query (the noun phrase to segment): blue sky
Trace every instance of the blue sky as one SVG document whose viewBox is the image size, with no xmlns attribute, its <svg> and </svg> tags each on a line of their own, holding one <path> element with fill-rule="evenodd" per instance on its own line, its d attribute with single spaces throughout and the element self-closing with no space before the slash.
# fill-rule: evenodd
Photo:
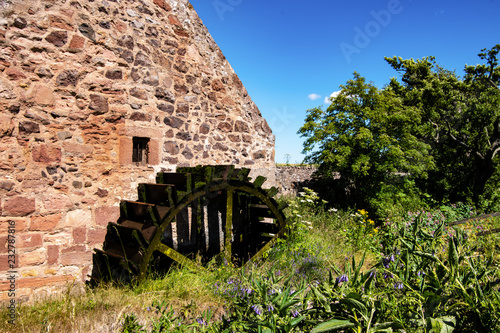
<svg viewBox="0 0 500 333">
<path fill-rule="evenodd" d="M 500 0 L 370 0 L 338 1 L 328 0 L 292 1 L 276 0 L 189 0 L 240 78 L 276 136 L 276 162 L 283 163 L 288 158 L 291 163 L 300 163 L 304 157 L 301 153 L 304 139 L 296 133 L 304 122 L 307 110 L 319 106 L 327 106 L 325 99 L 351 78 L 354 71 L 358 72 L 376 85 L 382 87 L 398 74 L 385 62 L 384 57 L 420 58 L 434 55 L 439 65 L 463 75 L 464 64 L 476 64 L 481 61 L 476 55 L 484 48 L 489 48 L 500 43 Z"/>
</svg>

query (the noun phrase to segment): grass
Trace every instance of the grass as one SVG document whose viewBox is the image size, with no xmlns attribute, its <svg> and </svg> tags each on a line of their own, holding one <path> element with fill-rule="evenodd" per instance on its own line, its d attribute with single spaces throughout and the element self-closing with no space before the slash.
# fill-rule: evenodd
<svg viewBox="0 0 500 333">
<path fill-rule="evenodd" d="M 272 286 L 279 288 L 307 286 L 304 292 L 311 292 L 314 285 L 322 283 L 332 274 L 336 277 L 347 271 L 352 271 L 361 261 L 360 272 L 367 272 L 383 259 L 382 237 L 389 237 L 376 227 L 366 211 L 338 211 L 326 208 L 326 203 L 313 192 L 307 190 L 296 198 L 283 198 L 291 203 L 286 212 L 290 225 L 287 239 L 281 241 L 258 262 L 240 268 L 224 265 L 209 264 L 204 271 L 193 272 L 181 267 L 172 269 L 167 276 L 149 278 L 135 287 L 106 285 L 91 289 L 74 286 L 68 288 L 65 293 L 31 303 L 18 304 L 17 325 L 13 326 L 7 324 L 8 313 L 4 307 L 0 311 L 0 332 L 122 332 L 125 326 L 129 332 L 139 332 L 141 327 L 151 332 L 154 325 L 181 325 L 178 332 L 205 332 L 203 322 L 215 323 L 230 316 L 234 307 L 243 309 L 234 296 L 235 284 L 256 290 L 260 285 L 278 281 Z M 479 239 L 478 246 L 495 252 L 498 241 L 498 235 L 492 235 Z M 499 228 L 500 218 L 494 218 L 481 225 L 489 229 Z M 262 300 L 262 309 L 271 305 L 264 294 L 260 298 L 252 294 L 252 301 Z M 463 225 L 463 229 L 477 230 L 479 222 Z M 449 215 L 455 218 L 460 217 L 454 210 Z M 404 225 L 405 217 L 401 217 L 401 221 L 392 221 Z M 289 280 L 280 280 L 280 276 L 290 276 Z M 246 309 L 242 316 L 252 316 Z M 288 324 L 295 323 L 291 316 Z M 260 317 L 252 319 L 264 320 Z"/>
</svg>

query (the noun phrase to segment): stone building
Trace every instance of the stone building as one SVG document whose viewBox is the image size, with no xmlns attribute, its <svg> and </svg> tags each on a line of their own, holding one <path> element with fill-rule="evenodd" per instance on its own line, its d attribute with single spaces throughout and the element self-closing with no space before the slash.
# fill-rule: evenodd
<svg viewBox="0 0 500 333">
<path fill-rule="evenodd" d="M 31 0 L 1 0 L 0 49 L 0 300 L 6 300 L 9 283 L 5 278 L 8 271 L 16 271 L 16 294 L 21 297 L 37 289 L 40 294 L 70 281 L 83 282 L 91 271 L 93 248 L 102 246 L 108 222 L 118 220 L 120 199 L 135 200 L 137 183 L 153 182 L 157 171 L 175 171 L 177 166 L 193 166 L 201 164 L 230 164 L 252 168 L 254 174 L 262 174 L 274 181 L 274 136 L 237 76 L 189 2 L 185 0 Z M 15 264 L 9 267 L 9 234 L 15 230 Z"/>
</svg>

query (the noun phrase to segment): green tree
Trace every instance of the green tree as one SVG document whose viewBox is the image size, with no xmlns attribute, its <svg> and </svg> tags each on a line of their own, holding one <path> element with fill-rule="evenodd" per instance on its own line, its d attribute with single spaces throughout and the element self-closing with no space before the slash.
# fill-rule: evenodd
<svg viewBox="0 0 500 333">
<path fill-rule="evenodd" d="M 397 203 L 406 200 L 404 195 L 419 193 L 412 184 L 418 185 L 420 191 L 432 194 L 438 200 L 458 201 L 472 198 L 476 203 L 486 197 L 499 196 L 500 162 L 500 69 L 497 58 L 500 48 L 500 44 L 489 50 L 483 50 L 478 56 L 486 63 L 473 66 L 466 66 L 464 79 L 437 65 L 433 56 L 418 60 L 397 58 L 386 58 L 387 62 L 401 74 L 400 80 L 393 78 L 385 88 L 379 90 L 355 72 L 354 78 L 341 87 L 341 93 L 331 100 L 331 105 L 325 110 L 318 108 L 308 110 L 304 125 L 298 131 L 305 138 L 304 149 L 306 160 L 320 165 L 319 172 L 328 178 L 339 172 L 341 189 L 346 189 L 347 201 L 369 208 L 381 208 L 384 202 L 392 200 Z"/>
<path fill-rule="evenodd" d="M 429 152 L 430 146 L 421 140 L 414 134 L 420 131 L 420 110 L 415 107 L 403 108 L 402 99 L 390 89 L 378 89 L 355 72 L 354 78 L 341 87 L 341 93 L 332 99 L 332 103 L 325 111 L 320 108 L 308 110 L 305 123 L 299 130 L 300 135 L 306 138 L 304 145 L 305 161 L 319 164 L 319 172 L 328 178 L 332 178 L 337 171 L 340 175 L 340 188 L 346 189 L 347 199 L 350 204 L 356 204 L 363 207 L 377 209 L 380 192 L 389 184 L 397 187 L 402 174 L 412 177 L 426 177 L 426 173 L 433 165 Z"/>
<path fill-rule="evenodd" d="M 385 58 L 393 68 L 402 73 L 401 82 L 392 79 L 388 88 L 401 98 L 405 108 L 419 108 L 422 121 L 422 140 L 432 146 L 431 152 L 437 167 L 424 184 L 428 190 L 437 195 L 439 199 L 464 200 L 471 197 L 475 203 L 482 199 L 490 179 L 497 183 L 489 187 L 498 190 L 498 181 L 495 175 L 499 170 L 500 134 L 500 69 L 497 58 L 500 48 L 500 44 L 489 50 L 483 50 L 478 56 L 487 63 L 465 67 L 465 76 L 462 80 L 454 73 L 439 67 L 431 57 L 416 61 L 393 58 Z"/>
</svg>

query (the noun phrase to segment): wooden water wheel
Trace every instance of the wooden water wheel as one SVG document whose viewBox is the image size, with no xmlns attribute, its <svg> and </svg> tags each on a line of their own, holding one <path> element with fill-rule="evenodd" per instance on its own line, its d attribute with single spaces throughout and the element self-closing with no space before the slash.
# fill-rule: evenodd
<svg viewBox="0 0 500 333">
<path fill-rule="evenodd" d="M 95 249 L 91 281 L 116 281 L 128 283 L 136 279 L 143 279 L 150 271 L 165 272 L 174 262 L 195 270 L 202 269 L 204 264 L 214 259 L 230 262 L 240 265 L 260 257 L 280 237 L 284 235 L 286 222 L 283 212 L 284 206 L 280 206 L 274 198 L 278 191 L 275 187 L 268 190 L 261 188 L 267 178 L 259 176 L 252 183 L 248 176 L 250 169 L 236 169 L 232 166 L 200 166 L 192 168 L 179 168 L 176 173 L 158 173 L 155 184 L 138 184 L 138 201 L 122 201 L 120 205 L 120 217 L 117 222 L 109 222 L 102 250 Z"/>
</svg>

